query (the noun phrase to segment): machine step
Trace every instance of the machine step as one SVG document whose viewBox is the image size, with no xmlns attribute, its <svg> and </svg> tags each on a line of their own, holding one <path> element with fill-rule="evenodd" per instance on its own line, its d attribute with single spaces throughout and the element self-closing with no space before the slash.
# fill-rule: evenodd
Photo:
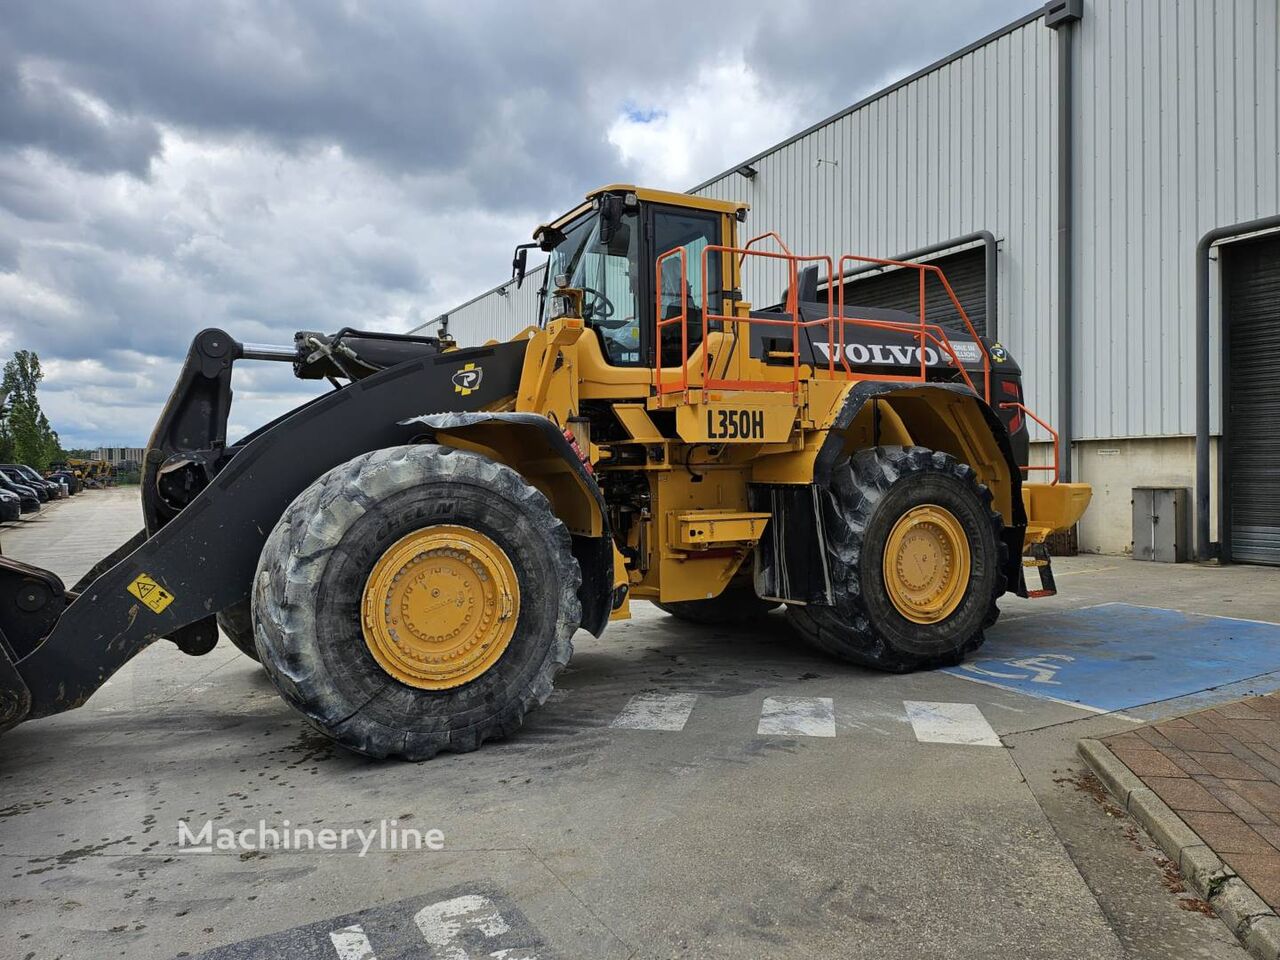
<svg viewBox="0 0 1280 960">
<path fill-rule="evenodd" d="M 716 547 L 740 544 L 751 545 L 759 541 L 771 516 L 768 512 L 745 512 L 714 510 L 702 510 L 673 514 L 672 546 L 678 549 L 694 551 L 706 550 Z"/>
</svg>

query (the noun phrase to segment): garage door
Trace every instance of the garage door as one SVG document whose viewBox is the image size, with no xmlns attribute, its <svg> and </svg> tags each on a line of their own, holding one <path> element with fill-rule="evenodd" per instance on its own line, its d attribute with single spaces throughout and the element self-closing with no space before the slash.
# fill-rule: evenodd
<svg viewBox="0 0 1280 960">
<path fill-rule="evenodd" d="M 1223 251 L 1226 319 L 1228 328 L 1226 445 L 1227 453 L 1227 504 L 1230 530 L 1229 557 L 1235 561 L 1280 565 L 1280 322 L 1280 236 L 1229 246 Z"/>
<path fill-rule="evenodd" d="M 976 248 L 926 261 L 942 270 L 974 328 L 982 335 L 986 330 L 986 292 L 984 247 Z M 846 304 L 899 309 L 918 317 L 919 311 L 919 274 L 916 270 L 896 269 L 888 272 L 850 281 L 846 284 Z M 926 282 L 926 320 L 950 329 L 963 330 L 964 325 L 937 277 L 930 276 Z"/>
</svg>

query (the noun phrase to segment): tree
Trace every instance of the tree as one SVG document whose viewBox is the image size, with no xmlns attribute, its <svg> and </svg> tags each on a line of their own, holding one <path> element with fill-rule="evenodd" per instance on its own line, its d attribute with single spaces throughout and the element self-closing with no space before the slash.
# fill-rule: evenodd
<svg viewBox="0 0 1280 960">
<path fill-rule="evenodd" d="M 0 456 L 4 462 L 17 461 L 41 470 L 47 469 L 50 463 L 60 458 L 60 444 L 56 433 L 40 407 L 37 392 L 43 373 L 38 357 L 33 351 L 20 350 L 5 364 L 0 386 L 0 394 L 5 395 L 3 420 L 0 424 Z"/>
</svg>

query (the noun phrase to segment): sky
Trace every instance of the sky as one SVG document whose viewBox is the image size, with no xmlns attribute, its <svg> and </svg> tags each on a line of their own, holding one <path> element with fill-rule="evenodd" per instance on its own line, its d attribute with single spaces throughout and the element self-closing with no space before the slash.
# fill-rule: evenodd
<svg viewBox="0 0 1280 960">
<path fill-rule="evenodd" d="M 18 349 L 36 350 L 46 370 L 41 402 L 67 448 L 144 444 L 195 332 L 216 325 L 241 341 L 289 343 L 296 329 L 335 330 L 343 326 L 404 332 L 505 279 L 512 250 L 537 224 L 572 207 L 593 186 L 618 181 L 683 191 L 1030 11 L 1028 0 L 790 0 L 786 3 L 720 2 L 388 2 L 297 0 L 38 0 L 0 0 L 0 363 Z M 286 365 L 244 363 L 236 365 L 230 431 L 233 439 L 311 396 L 320 387 L 293 379 Z"/>
</svg>

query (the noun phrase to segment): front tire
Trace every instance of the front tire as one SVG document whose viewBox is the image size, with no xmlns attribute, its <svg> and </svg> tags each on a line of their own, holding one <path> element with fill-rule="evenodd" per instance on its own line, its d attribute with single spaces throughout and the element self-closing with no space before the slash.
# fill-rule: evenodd
<svg viewBox="0 0 1280 960">
<path fill-rule="evenodd" d="M 995 620 L 995 599 L 1006 590 L 1002 520 L 991 508 L 991 494 L 971 468 L 948 455 L 919 447 L 879 447 L 858 452 L 836 467 L 824 514 L 826 552 L 834 594 L 832 605 L 789 606 L 786 614 L 800 636 L 824 651 L 859 665 L 894 672 L 956 664 L 985 641 L 983 629 Z"/>
<path fill-rule="evenodd" d="M 546 701 L 557 672 L 568 662 L 581 613 L 577 593 L 581 577 L 567 530 L 542 495 L 513 470 L 477 454 L 424 444 L 389 448 L 355 458 L 323 475 L 290 505 L 266 542 L 256 571 L 253 603 L 258 649 L 269 677 L 286 701 L 301 711 L 320 731 L 353 751 L 379 758 L 427 759 L 442 751 L 464 752 L 519 729 L 526 711 Z"/>
<path fill-rule="evenodd" d="M 252 614 L 251 600 L 247 599 L 220 612 L 216 616 L 218 626 L 234 646 L 242 653 L 255 661 L 260 660 L 256 647 Z"/>
</svg>

